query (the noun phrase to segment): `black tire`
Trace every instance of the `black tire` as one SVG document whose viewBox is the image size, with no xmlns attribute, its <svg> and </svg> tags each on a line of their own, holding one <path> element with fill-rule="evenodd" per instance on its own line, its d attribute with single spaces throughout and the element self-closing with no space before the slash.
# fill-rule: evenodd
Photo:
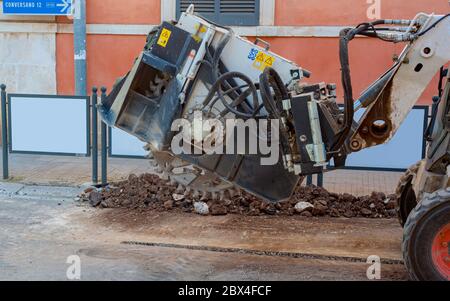
<svg viewBox="0 0 450 301">
<path fill-rule="evenodd" d="M 437 233 L 446 225 L 450 224 L 450 191 L 440 190 L 432 194 L 425 196 L 421 202 L 412 210 L 405 225 L 404 230 L 402 249 L 405 264 L 411 279 L 418 281 L 448 281 L 449 278 L 440 273 L 433 262 L 431 249 L 432 250 L 433 241 Z"/>
<path fill-rule="evenodd" d="M 410 167 L 400 179 L 398 185 L 396 189 L 396 209 L 398 218 L 400 223 L 402 227 L 404 226 L 410 213 L 417 205 L 417 201 L 415 193 L 412 186 L 412 181 L 416 176 L 419 168 L 422 161 L 420 161 Z"/>
</svg>

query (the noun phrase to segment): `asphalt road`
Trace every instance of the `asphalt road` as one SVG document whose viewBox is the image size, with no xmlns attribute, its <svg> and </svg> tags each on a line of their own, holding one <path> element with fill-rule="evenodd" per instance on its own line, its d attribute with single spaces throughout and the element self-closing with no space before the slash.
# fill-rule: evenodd
<svg viewBox="0 0 450 301">
<path fill-rule="evenodd" d="M 367 280 L 366 272 L 369 266 L 366 262 L 368 256 L 377 254 L 381 259 L 381 280 L 406 280 L 407 276 L 401 261 L 401 230 L 396 220 L 340 219 L 323 219 L 292 217 L 245 217 L 237 216 L 209 217 L 171 212 L 152 212 L 143 213 L 115 209 L 99 210 L 73 201 L 74 196 L 81 190 L 76 188 L 27 186 L 4 182 L 0 186 L 0 280 L 91 280 Z"/>
</svg>

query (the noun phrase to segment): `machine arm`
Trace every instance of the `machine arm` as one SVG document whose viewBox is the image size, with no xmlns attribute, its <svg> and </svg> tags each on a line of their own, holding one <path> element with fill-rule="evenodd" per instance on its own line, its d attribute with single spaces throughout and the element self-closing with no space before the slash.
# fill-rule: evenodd
<svg viewBox="0 0 450 301">
<path fill-rule="evenodd" d="M 366 148 L 386 143 L 392 138 L 412 108 L 441 67 L 450 61 L 450 15 L 443 16 L 420 14 L 413 20 L 383 20 L 372 23 L 364 23 L 353 29 L 344 30 L 341 34 L 341 49 L 342 79 L 345 96 L 345 125 L 341 133 L 344 138 L 338 140 L 335 150 L 344 144 L 347 153 L 356 152 Z M 353 102 L 351 82 L 348 59 L 348 42 L 357 35 L 375 37 L 391 42 L 409 42 L 392 68 L 391 68 L 368 88 L 364 91 L 359 99 Z M 363 116 L 357 123 L 353 123 L 353 112 L 360 109 L 365 109 Z M 407 25 L 407 27 L 394 28 L 390 27 L 381 29 L 376 26 L 381 24 L 390 25 Z"/>
</svg>

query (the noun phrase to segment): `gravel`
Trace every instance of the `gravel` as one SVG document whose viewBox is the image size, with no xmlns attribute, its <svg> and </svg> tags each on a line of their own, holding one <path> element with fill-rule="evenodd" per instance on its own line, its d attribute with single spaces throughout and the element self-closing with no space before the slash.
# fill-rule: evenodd
<svg viewBox="0 0 450 301">
<path fill-rule="evenodd" d="M 277 203 L 270 203 L 253 196 L 243 191 L 239 194 L 231 198 L 222 200 L 202 199 L 189 194 L 178 191 L 175 186 L 153 174 L 145 174 L 138 176 L 133 174 L 128 177 L 128 180 L 114 183 L 104 189 L 97 189 L 89 188 L 79 196 L 81 201 L 87 201 L 92 207 L 109 208 L 126 208 L 143 211 L 150 210 L 162 211 L 177 210 L 184 212 L 206 215 L 217 215 L 236 214 L 256 216 L 261 215 L 298 215 L 306 217 L 320 216 L 353 218 L 354 217 L 379 218 L 391 218 L 396 217 L 395 206 L 395 195 L 386 195 L 381 192 L 374 192 L 370 195 L 358 197 L 347 193 L 341 194 L 333 193 L 317 186 L 301 186 L 294 193 L 290 200 Z"/>
</svg>

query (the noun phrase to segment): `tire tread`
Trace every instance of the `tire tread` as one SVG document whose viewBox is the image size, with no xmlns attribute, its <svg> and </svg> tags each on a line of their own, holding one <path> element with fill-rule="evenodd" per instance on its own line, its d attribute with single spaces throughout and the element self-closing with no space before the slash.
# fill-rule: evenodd
<svg viewBox="0 0 450 301">
<path fill-rule="evenodd" d="M 450 191 L 443 189 L 435 192 L 431 194 L 425 195 L 421 202 L 412 210 L 406 222 L 404 227 L 402 247 L 403 256 L 405 264 L 411 279 L 416 281 L 421 279 L 414 269 L 411 260 L 411 253 L 409 249 L 412 236 L 414 232 L 416 226 L 426 214 L 430 212 L 434 208 L 438 206 L 442 203 L 450 199 Z"/>
<path fill-rule="evenodd" d="M 403 193 L 408 184 L 411 180 L 411 178 L 414 178 L 417 174 L 419 168 L 422 161 L 418 161 L 418 162 L 408 168 L 408 169 L 405 173 L 400 179 L 395 192 L 396 196 L 396 208 L 397 216 L 402 227 L 403 226 L 404 226 L 406 222 L 407 221 L 402 218 L 400 207 L 401 209 L 402 195 Z"/>
</svg>

